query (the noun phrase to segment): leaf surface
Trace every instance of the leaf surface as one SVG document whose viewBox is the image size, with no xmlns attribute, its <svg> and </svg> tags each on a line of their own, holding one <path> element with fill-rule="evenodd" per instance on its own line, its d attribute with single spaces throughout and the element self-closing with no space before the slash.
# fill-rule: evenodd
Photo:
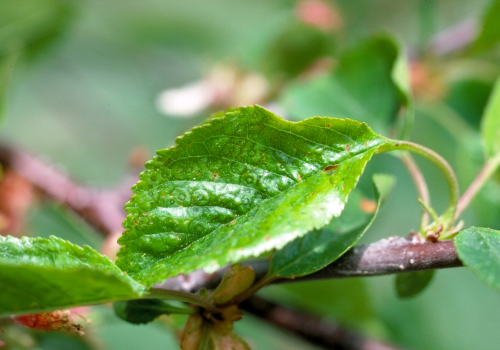
<svg viewBox="0 0 500 350">
<path fill-rule="evenodd" d="M 143 286 L 139 284 L 126 275 L 110 260 L 89 247 L 80 247 L 53 236 L 48 239 L 42 238 L 27 238 L 0 237 L 0 288 L 1 292 L 0 305 L 0 317 L 13 314 L 36 313 L 58 309 L 138 297 L 142 294 Z"/>
<path fill-rule="evenodd" d="M 500 152 L 500 79 L 498 79 L 492 91 L 483 116 L 481 126 L 481 130 L 484 148 L 487 157 L 490 158 Z"/>
<path fill-rule="evenodd" d="M 459 257 L 465 265 L 471 269 L 481 280 L 495 289 L 500 290 L 500 231 L 479 227 L 469 227 L 458 234 L 455 239 L 454 243 Z"/>
<path fill-rule="evenodd" d="M 268 277 L 277 277 L 292 278 L 307 275 L 323 268 L 340 257 L 358 241 L 370 227 L 378 212 L 381 205 L 392 188 L 394 183 L 394 177 L 382 174 L 375 174 L 373 180 L 377 202 L 376 209 L 371 216 L 361 210 L 362 201 L 363 199 L 359 191 L 351 194 L 351 198 L 340 218 L 332 220 L 330 224 L 319 230 L 314 231 L 289 243 L 286 247 L 274 254 L 271 261 Z"/>
<path fill-rule="evenodd" d="M 126 229 L 119 242 L 122 246 L 117 264 L 137 280 L 149 286 L 172 276 L 202 268 L 213 271 L 229 263 L 233 263 L 277 249 L 312 230 L 321 228 L 342 212 L 350 192 L 355 186 L 366 164 L 379 147 L 393 142 L 375 134 L 366 124 L 344 119 L 316 117 L 296 123 L 286 121 L 259 106 L 235 109 L 215 118 L 177 139 L 175 147 L 157 152 L 158 156 L 146 164 L 146 171 L 140 175 L 140 181 L 132 188 L 135 194 L 125 208 L 129 214 L 123 225 Z"/>
<path fill-rule="evenodd" d="M 400 133 L 405 136 L 409 133 L 413 116 L 412 100 L 410 95 L 408 67 L 404 53 L 395 40 L 387 37 L 371 38 L 340 56 L 338 65 L 332 73 L 318 77 L 306 82 L 301 81 L 285 90 L 280 103 L 292 120 L 302 120 L 312 115 L 325 115 L 345 117 L 368 123 L 377 132 L 386 133 L 394 121 L 402 105 L 407 108 L 406 118 L 401 122 Z"/>
</svg>

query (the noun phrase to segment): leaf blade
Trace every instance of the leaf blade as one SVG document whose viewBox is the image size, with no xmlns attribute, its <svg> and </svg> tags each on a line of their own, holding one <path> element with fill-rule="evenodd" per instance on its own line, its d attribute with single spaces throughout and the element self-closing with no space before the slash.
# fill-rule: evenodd
<svg viewBox="0 0 500 350">
<path fill-rule="evenodd" d="M 0 301 L 0 316 L 14 314 L 35 313 L 76 306 L 92 304 L 137 297 L 141 295 L 143 290 L 142 286 L 127 276 L 106 257 L 87 246 L 82 248 L 61 239 L 53 236 L 48 239 L 42 238 L 26 238 L 19 239 L 10 237 L 0 237 L 0 287 L 2 294 Z"/>
<path fill-rule="evenodd" d="M 122 245 L 117 265 L 148 286 L 172 276 L 201 268 L 212 271 L 224 265 L 280 248 L 293 239 L 328 223 L 331 217 L 339 215 L 366 164 L 380 146 L 392 142 L 375 134 L 364 124 L 355 121 L 321 117 L 316 117 L 297 123 L 285 121 L 261 107 L 255 106 L 232 110 L 224 116 L 216 118 L 178 139 L 174 147 L 158 152 L 158 156 L 146 165 L 147 169 L 140 177 L 141 181 L 134 187 L 134 195 L 126 207 L 129 213 L 124 223 L 126 230 L 118 242 Z"/>
<path fill-rule="evenodd" d="M 454 243 L 460 260 L 476 274 L 481 280 L 495 289 L 500 290 L 500 231 L 478 227 L 469 227 L 458 234 L 455 239 Z"/>
</svg>

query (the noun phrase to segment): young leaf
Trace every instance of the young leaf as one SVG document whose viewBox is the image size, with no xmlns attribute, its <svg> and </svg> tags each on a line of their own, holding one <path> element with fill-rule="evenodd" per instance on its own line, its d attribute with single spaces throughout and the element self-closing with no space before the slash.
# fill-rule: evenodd
<svg viewBox="0 0 500 350">
<path fill-rule="evenodd" d="M 351 197 L 346 209 L 339 219 L 332 222 L 320 230 L 316 230 L 303 237 L 297 239 L 290 243 L 283 249 L 275 253 L 272 258 L 268 274 L 268 278 L 279 277 L 292 278 L 306 275 L 314 272 L 324 267 L 337 259 L 353 246 L 364 234 L 368 230 L 376 216 L 382 203 L 394 185 L 394 177 L 382 174 L 376 174 L 373 178 L 374 187 L 377 200 L 377 206 L 371 217 L 362 211 L 360 207 L 361 195 Z M 360 222 L 357 226 L 352 226 L 352 222 Z"/>
<path fill-rule="evenodd" d="M 459 257 L 465 265 L 471 269 L 477 276 L 487 284 L 500 291 L 500 231 L 493 230 L 488 228 L 473 227 L 469 227 L 458 234 L 455 239 L 454 243 Z"/>
<path fill-rule="evenodd" d="M 413 110 L 410 93 L 408 70 L 403 50 L 399 47 L 396 41 L 388 37 L 377 37 L 366 41 L 341 55 L 338 64 L 333 73 L 315 78 L 307 82 L 300 81 L 286 89 L 280 102 L 292 120 L 302 120 L 312 115 L 323 115 L 342 116 L 366 122 L 377 132 L 386 133 L 399 111 L 400 106 L 406 107 L 408 113 L 402 122 L 400 133 L 407 136 L 411 127 L 411 121 L 413 117 Z"/>
<path fill-rule="evenodd" d="M 366 124 L 346 119 L 316 117 L 296 123 L 285 121 L 260 106 L 238 108 L 212 120 L 177 139 L 175 147 L 157 152 L 158 156 L 146 164 L 146 169 L 133 189 L 135 194 L 125 208 L 129 214 L 124 223 L 125 231 L 118 241 L 122 246 L 117 264 L 137 280 L 150 286 L 169 277 L 203 268 L 208 271 L 280 248 L 292 240 L 327 224 L 333 216 L 340 216 L 350 191 L 354 188 L 366 164 L 379 148 L 393 142 L 375 134 Z"/>
<path fill-rule="evenodd" d="M 61 239 L 53 236 L 48 239 L 42 238 L 26 238 L 0 237 L 0 317 L 15 314 L 35 313 L 83 305 L 101 303 L 141 296 L 144 287 L 126 275 L 106 257 L 87 246 L 82 248 Z"/>
<path fill-rule="evenodd" d="M 167 315 L 172 314 L 189 314 L 193 313 L 195 309 L 175 306 L 170 304 L 166 301 L 158 299 L 135 299 L 137 300 L 121 301 L 116 302 L 112 305 L 117 316 L 126 321 L 133 324 L 145 324 L 151 322 L 156 318 L 163 314 Z"/>
<path fill-rule="evenodd" d="M 481 122 L 481 130 L 484 148 L 487 158 L 491 158 L 500 152 L 500 79 L 498 79 L 492 91 Z"/>
<path fill-rule="evenodd" d="M 422 271 L 418 271 L 398 274 L 395 281 L 397 294 L 400 298 L 410 298 L 415 296 L 421 293 L 428 286 L 432 279 L 434 274 L 434 270 L 424 270 Z"/>
</svg>

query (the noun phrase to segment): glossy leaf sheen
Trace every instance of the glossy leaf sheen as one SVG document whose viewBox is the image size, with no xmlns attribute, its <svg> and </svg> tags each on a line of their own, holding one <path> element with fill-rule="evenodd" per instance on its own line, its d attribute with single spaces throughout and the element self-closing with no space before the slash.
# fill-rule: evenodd
<svg viewBox="0 0 500 350">
<path fill-rule="evenodd" d="M 51 310 L 118 300 L 137 297 L 142 294 L 143 286 L 139 284 L 126 275 L 106 257 L 100 254 L 88 246 L 80 247 L 53 236 L 48 239 L 42 238 L 27 238 L 0 237 L 0 316 L 15 314 L 34 313 Z"/>
<path fill-rule="evenodd" d="M 371 216 L 363 212 L 360 208 L 361 194 L 353 192 L 345 210 L 338 220 L 334 220 L 328 225 L 320 230 L 316 230 L 295 240 L 273 255 L 270 265 L 268 277 L 282 277 L 289 278 L 307 275 L 323 268 L 340 257 L 358 241 L 370 227 L 377 214 L 382 203 L 393 186 L 394 178 L 388 175 L 376 174 L 373 179 L 377 201 L 377 209 Z"/>
<path fill-rule="evenodd" d="M 458 234 L 454 241 L 457 251 L 459 257 L 465 265 L 471 269 L 484 282 L 500 291 L 500 231 L 485 228 L 475 227 L 469 227 Z"/>
<path fill-rule="evenodd" d="M 485 152 L 487 157 L 491 157 L 500 152 L 500 78 L 496 83 L 492 91 L 481 122 L 481 131 Z"/>
<path fill-rule="evenodd" d="M 118 242 L 122 245 L 117 264 L 137 280 L 149 286 L 170 277 L 202 268 L 210 272 L 228 263 L 232 263 L 282 247 L 292 240 L 327 224 L 333 216 L 339 216 L 344 207 L 349 193 L 355 186 L 366 164 L 379 147 L 392 141 L 378 136 L 365 124 L 350 120 L 321 117 L 314 117 L 298 123 L 287 122 L 261 107 L 256 106 L 236 109 L 212 120 L 177 139 L 175 147 L 157 152 L 158 156 L 146 164 L 146 171 L 139 176 L 141 181 L 132 188 L 135 194 L 125 208 L 129 214 L 124 223 L 126 230 Z"/>
</svg>

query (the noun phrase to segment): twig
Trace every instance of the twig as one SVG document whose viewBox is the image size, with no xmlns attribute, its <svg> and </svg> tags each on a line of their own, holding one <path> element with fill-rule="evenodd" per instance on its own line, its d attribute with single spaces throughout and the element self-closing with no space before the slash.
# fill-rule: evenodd
<svg viewBox="0 0 500 350">
<path fill-rule="evenodd" d="M 457 210 L 455 214 L 455 220 L 459 218 L 459 217 L 477 193 L 483 186 L 491 176 L 496 171 L 500 164 L 500 152 L 493 157 L 487 160 L 483 167 L 477 176 L 459 200 L 457 206 Z"/>
<path fill-rule="evenodd" d="M 138 180 L 132 176 L 115 190 L 100 190 L 83 186 L 74 181 L 62 171 L 50 163 L 23 151 L 6 146 L 0 146 L 0 162 L 2 166 L 13 170 L 33 184 L 38 190 L 51 199 L 71 209 L 99 232 L 105 235 L 122 231 L 121 223 L 125 217 L 124 205 L 131 195 L 130 187 Z"/>
<path fill-rule="evenodd" d="M 253 296 L 240 304 L 241 308 L 274 325 L 289 331 L 313 344 L 325 349 L 348 350 L 396 350 L 396 348 L 374 340 L 368 339 L 362 336 L 340 326 L 307 313 L 297 311 L 280 306 L 257 296 Z"/>
</svg>

